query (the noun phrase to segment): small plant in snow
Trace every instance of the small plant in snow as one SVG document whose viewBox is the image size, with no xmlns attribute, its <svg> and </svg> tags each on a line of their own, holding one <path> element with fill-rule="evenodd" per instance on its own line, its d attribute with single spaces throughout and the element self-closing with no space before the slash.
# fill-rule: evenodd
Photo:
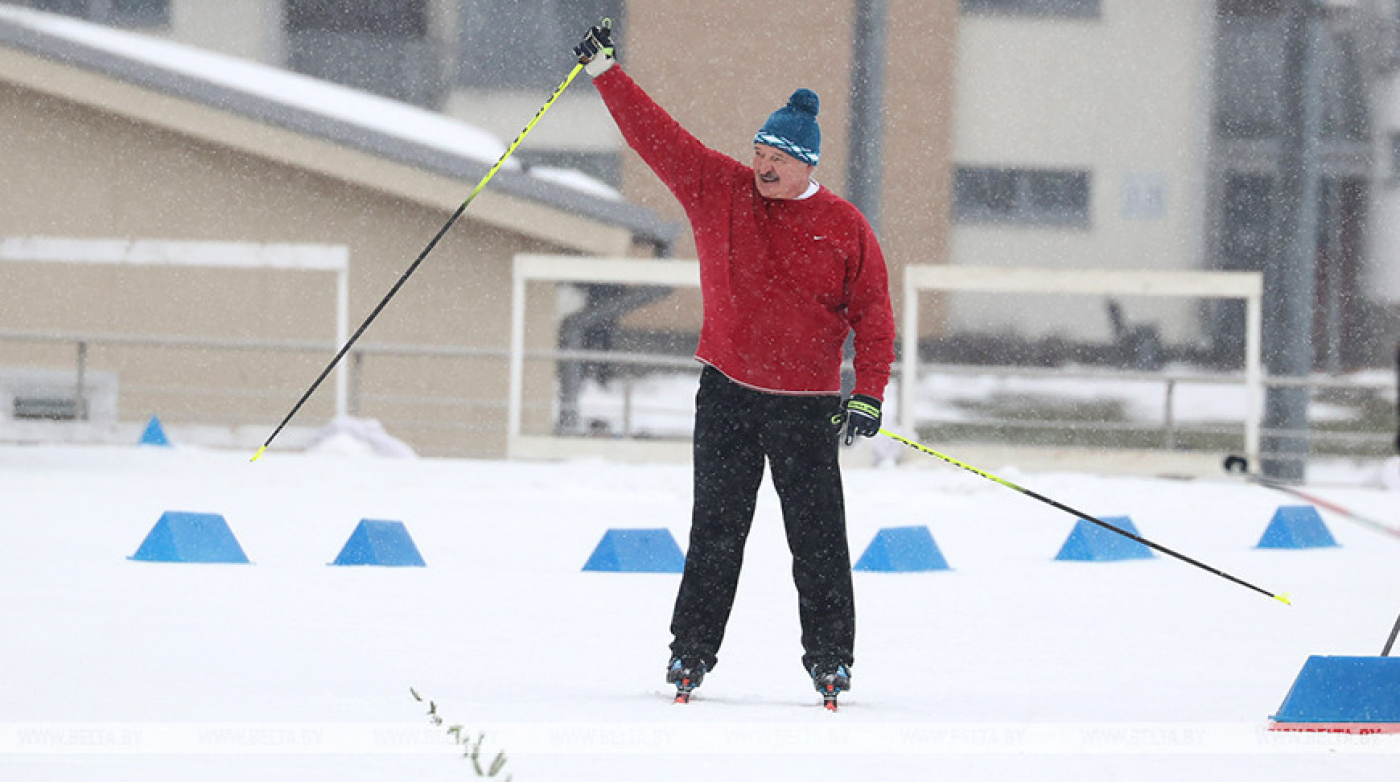
<svg viewBox="0 0 1400 782">
<path fill-rule="evenodd" d="M 484 743 L 485 733 L 479 733 L 473 738 L 465 729 L 463 725 L 457 724 L 446 727 L 446 732 L 453 741 L 463 749 L 463 756 L 471 761 L 477 777 L 495 777 L 505 768 L 506 756 L 504 751 L 499 752 L 487 768 L 481 765 L 481 754 Z M 427 700 L 428 707 L 427 716 L 435 726 L 443 726 L 446 722 L 438 712 L 434 701 Z M 410 687 L 410 692 L 413 698 L 420 703 L 426 702 L 414 688 Z M 510 782 L 512 777 L 508 775 L 504 782 Z"/>
</svg>

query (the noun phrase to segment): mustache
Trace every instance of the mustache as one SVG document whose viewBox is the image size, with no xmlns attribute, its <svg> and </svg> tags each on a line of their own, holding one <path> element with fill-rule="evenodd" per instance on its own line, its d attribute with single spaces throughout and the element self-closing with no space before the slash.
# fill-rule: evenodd
<svg viewBox="0 0 1400 782">
<path fill-rule="evenodd" d="M 766 173 L 759 174 L 759 179 L 767 183 L 779 182 L 780 178 L 775 172 L 768 172 Z"/>
</svg>

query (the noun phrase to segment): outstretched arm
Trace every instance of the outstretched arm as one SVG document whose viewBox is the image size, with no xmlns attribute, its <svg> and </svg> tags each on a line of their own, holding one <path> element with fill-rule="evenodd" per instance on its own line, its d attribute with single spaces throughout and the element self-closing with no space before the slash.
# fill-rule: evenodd
<svg viewBox="0 0 1400 782">
<path fill-rule="evenodd" d="M 617 48 L 612 39 L 610 22 L 604 19 L 604 24 L 592 27 L 573 51 L 594 79 L 594 83 L 627 143 L 647 164 L 687 208 L 699 197 L 703 178 L 718 165 L 737 165 L 732 159 L 708 148 L 686 130 L 664 109 L 658 104 L 620 67 L 614 67 Z"/>
</svg>

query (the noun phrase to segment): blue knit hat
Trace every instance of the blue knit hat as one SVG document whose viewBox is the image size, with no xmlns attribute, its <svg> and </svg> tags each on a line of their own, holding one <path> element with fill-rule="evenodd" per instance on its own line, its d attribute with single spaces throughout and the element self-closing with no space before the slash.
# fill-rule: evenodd
<svg viewBox="0 0 1400 782">
<path fill-rule="evenodd" d="M 819 110 L 819 100 L 817 94 L 807 88 L 795 90 L 785 106 L 772 113 L 754 138 L 754 143 L 767 145 L 780 150 L 810 165 L 817 165 L 820 155 L 821 132 L 816 118 Z"/>
</svg>

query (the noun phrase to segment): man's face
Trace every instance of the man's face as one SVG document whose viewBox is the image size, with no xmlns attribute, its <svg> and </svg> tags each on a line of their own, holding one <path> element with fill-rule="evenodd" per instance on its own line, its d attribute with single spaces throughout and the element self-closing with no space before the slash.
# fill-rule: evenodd
<svg viewBox="0 0 1400 782">
<path fill-rule="evenodd" d="M 814 166 L 805 163 L 773 147 L 762 144 L 755 144 L 754 151 L 753 168 L 756 186 L 761 196 L 770 199 L 794 199 L 802 195 L 808 188 Z"/>
</svg>

